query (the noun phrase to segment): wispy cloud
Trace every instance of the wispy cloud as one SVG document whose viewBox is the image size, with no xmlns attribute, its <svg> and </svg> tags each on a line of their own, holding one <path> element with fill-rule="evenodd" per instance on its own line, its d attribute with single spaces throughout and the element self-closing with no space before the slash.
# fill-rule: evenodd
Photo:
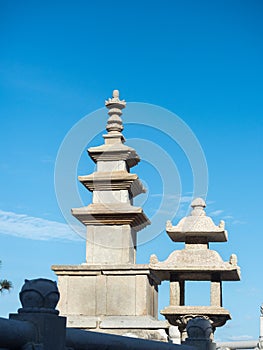
<svg viewBox="0 0 263 350">
<path fill-rule="evenodd" d="M 177 217 L 183 214 L 185 214 L 183 216 L 187 215 L 187 210 L 189 209 L 191 201 L 193 200 L 193 197 L 190 195 L 168 194 L 156 193 L 154 194 L 150 194 L 150 197 L 158 199 L 158 201 L 162 201 L 162 206 L 157 208 L 153 207 L 151 209 L 152 213 L 156 213 L 157 211 L 160 216 L 160 214 L 164 216 L 165 220 L 170 219 L 176 215 Z"/>
<path fill-rule="evenodd" d="M 180 195 L 182 196 L 175 194 L 165 194 L 165 195 L 161 193 L 157 193 L 155 194 L 150 194 L 150 197 L 163 198 L 163 200 L 175 200 L 180 202 L 181 203 L 190 203 L 191 200 L 193 200 L 193 197 L 189 195 Z"/>
<path fill-rule="evenodd" d="M 247 223 L 244 221 L 239 220 L 235 220 L 231 223 L 235 225 L 237 225 L 235 224 L 242 225 Z"/>
<path fill-rule="evenodd" d="M 210 212 L 209 215 L 210 216 L 214 217 L 219 215 L 223 213 L 223 210 L 217 210 Z"/>
<path fill-rule="evenodd" d="M 233 341 L 237 341 L 252 340 L 253 338 L 253 337 L 249 335 L 236 335 L 228 337 L 228 340 Z"/>
<path fill-rule="evenodd" d="M 158 214 L 162 214 L 162 215 L 170 217 L 174 216 L 175 212 L 174 214 L 174 209 L 172 208 L 168 209 L 170 208 L 167 209 L 163 208 L 165 209 L 160 209 L 158 210 Z"/>
<path fill-rule="evenodd" d="M 64 240 L 77 241 L 81 240 L 80 236 L 79 236 L 71 229 L 69 225 L 36 217 L 34 217 L 24 214 L 17 214 L 17 213 L 0 210 L 0 233 L 3 234 L 24 238 L 36 240 Z"/>
</svg>

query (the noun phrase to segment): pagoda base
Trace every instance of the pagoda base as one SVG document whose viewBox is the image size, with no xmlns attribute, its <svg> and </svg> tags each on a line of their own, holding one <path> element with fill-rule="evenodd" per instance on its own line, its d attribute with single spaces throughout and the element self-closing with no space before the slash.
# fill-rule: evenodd
<svg viewBox="0 0 263 350">
<path fill-rule="evenodd" d="M 51 266 L 58 277 L 58 286 L 60 293 L 60 299 L 58 305 L 58 309 L 62 315 L 67 317 L 67 326 L 87 330 L 92 330 L 106 333 L 128 335 L 141 338 L 160 340 L 165 341 L 166 331 L 169 325 L 167 321 L 158 321 L 158 286 L 160 282 L 154 274 L 150 270 L 148 265 L 127 264 L 119 265 L 93 265 L 83 264 L 81 265 L 69 265 Z"/>
<path fill-rule="evenodd" d="M 105 316 L 95 317 L 79 315 L 69 315 L 67 318 L 67 327 L 74 328 L 81 328 L 79 329 L 94 331 L 103 333 L 120 335 L 134 337 L 151 340 L 157 340 L 167 342 L 168 340 L 168 333 L 169 323 L 164 320 L 158 320 L 150 316 Z"/>
</svg>

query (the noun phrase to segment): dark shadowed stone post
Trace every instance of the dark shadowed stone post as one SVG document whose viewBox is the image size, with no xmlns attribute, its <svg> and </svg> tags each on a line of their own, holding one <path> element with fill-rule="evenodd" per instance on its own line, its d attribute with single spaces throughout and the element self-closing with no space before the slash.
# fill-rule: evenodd
<svg viewBox="0 0 263 350">
<path fill-rule="evenodd" d="M 216 350 L 216 344 L 211 340 L 211 336 L 213 331 L 211 323 L 208 319 L 200 318 L 202 317 L 198 317 L 192 319 L 188 321 L 186 328 L 186 329 L 188 336 L 185 341 L 182 342 L 183 345 L 187 345 L 192 346 L 199 350 Z"/>
<path fill-rule="evenodd" d="M 56 282 L 47 279 L 39 278 L 40 279 L 29 280 L 25 280 L 25 284 L 23 286 L 19 295 L 22 306 L 23 307 L 19 309 L 17 314 L 10 314 L 10 320 L 25 321 L 34 325 L 36 330 L 36 339 L 30 341 L 22 348 L 25 350 L 37 349 L 46 350 L 65 350 L 66 326 L 66 318 L 58 316 L 59 312 L 55 309 L 59 299 L 59 294 Z"/>
</svg>

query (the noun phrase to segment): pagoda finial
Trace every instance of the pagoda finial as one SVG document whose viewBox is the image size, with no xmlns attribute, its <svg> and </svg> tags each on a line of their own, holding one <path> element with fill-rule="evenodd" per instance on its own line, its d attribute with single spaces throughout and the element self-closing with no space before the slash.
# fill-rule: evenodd
<svg viewBox="0 0 263 350">
<path fill-rule="evenodd" d="M 192 201 L 191 206 L 193 209 L 191 213 L 191 216 L 204 216 L 206 215 L 204 209 L 206 206 L 206 205 L 205 201 L 201 198 L 196 198 Z"/>
<path fill-rule="evenodd" d="M 126 103 L 125 100 L 120 100 L 119 95 L 119 90 L 113 90 L 113 97 L 105 101 L 105 105 L 109 110 L 108 114 L 110 116 L 108 120 L 106 128 L 108 132 L 110 132 L 115 131 L 120 132 L 123 130 L 122 119 L 121 120 L 122 110 L 126 107 Z"/>
</svg>

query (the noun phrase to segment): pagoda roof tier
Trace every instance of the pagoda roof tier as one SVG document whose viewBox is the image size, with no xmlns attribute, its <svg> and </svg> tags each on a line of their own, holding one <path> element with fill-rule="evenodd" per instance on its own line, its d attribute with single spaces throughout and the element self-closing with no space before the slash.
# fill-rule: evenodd
<svg viewBox="0 0 263 350">
<path fill-rule="evenodd" d="M 109 172 L 95 172 L 89 175 L 81 176 L 78 177 L 79 181 L 91 192 L 96 191 L 104 191 L 125 190 L 129 190 L 133 197 L 146 192 L 146 191 L 141 182 L 136 174 L 132 174 L 125 171 L 113 171 Z"/>
<path fill-rule="evenodd" d="M 167 221 L 166 227 L 166 231 L 170 238 L 175 242 L 197 243 L 212 242 L 226 242 L 228 237 L 227 232 L 224 227 L 224 221 L 220 221 L 220 225 L 216 226 L 213 221 L 210 217 L 206 216 L 204 209 L 206 205 L 203 199 L 199 198 L 196 198 L 191 205 L 193 209 L 190 215 L 181 219 L 177 225 L 173 226 L 171 222 Z"/>
<path fill-rule="evenodd" d="M 210 319 L 212 323 L 213 327 L 219 327 L 224 325 L 227 321 L 231 319 L 229 311 L 222 307 L 218 306 L 171 306 L 171 305 L 160 311 L 160 313 L 168 320 L 170 324 L 177 326 L 182 327 L 182 325 L 186 325 L 189 319 L 196 317 L 206 317 Z"/>
<path fill-rule="evenodd" d="M 202 269 L 202 267 L 198 268 L 192 268 L 191 270 L 186 268 L 185 269 L 181 268 L 175 269 L 167 269 L 165 270 L 159 269 L 150 265 L 151 270 L 156 274 L 161 281 L 168 281 L 171 279 L 171 275 L 176 275 L 178 278 L 178 280 L 191 281 L 211 281 L 215 278 L 221 281 L 240 281 L 240 268 L 238 267 L 226 270 L 220 269 Z"/>
<path fill-rule="evenodd" d="M 88 148 L 88 152 L 93 161 L 96 163 L 99 161 L 118 161 L 122 160 L 127 162 L 127 164 L 130 168 L 138 164 L 140 160 L 140 159 L 138 155 L 134 149 L 128 146 L 127 146 L 120 142 L 112 144 L 104 144 L 100 146 Z"/>
<path fill-rule="evenodd" d="M 134 230 L 139 231 L 151 223 L 140 207 L 135 207 L 125 203 L 117 204 L 113 203 L 105 204 L 95 203 L 97 204 L 90 204 L 89 206 L 80 208 L 72 208 L 72 215 L 74 216 L 81 222 L 86 226 L 91 225 L 97 226 L 106 225 L 130 225 Z"/>
<path fill-rule="evenodd" d="M 197 238 L 203 241 L 210 242 L 226 242 L 228 239 L 227 231 L 223 229 L 219 226 L 215 226 L 211 218 L 209 217 L 198 218 L 189 216 L 181 220 L 177 226 L 170 226 L 169 221 L 166 226 L 166 231 L 172 241 L 177 242 L 190 242 L 197 241 Z"/>
<path fill-rule="evenodd" d="M 230 258 L 229 262 L 224 262 L 220 256 L 216 251 L 207 249 L 185 249 L 172 252 L 168 258 L 164 262 L 159 262 L 156 256 L 152 255 L 150 259 L 150 268 L 158 273 L 158 274 L 162 280 L 169 280 L 172 273 L 180 276 L 180 279 L 189 280 L 211 280 L 214 275 L 221 280 L 231 281 L 240 280 L 240 269 L 237 265 L 237 257 L 233 253 Z"/>
</svg>

